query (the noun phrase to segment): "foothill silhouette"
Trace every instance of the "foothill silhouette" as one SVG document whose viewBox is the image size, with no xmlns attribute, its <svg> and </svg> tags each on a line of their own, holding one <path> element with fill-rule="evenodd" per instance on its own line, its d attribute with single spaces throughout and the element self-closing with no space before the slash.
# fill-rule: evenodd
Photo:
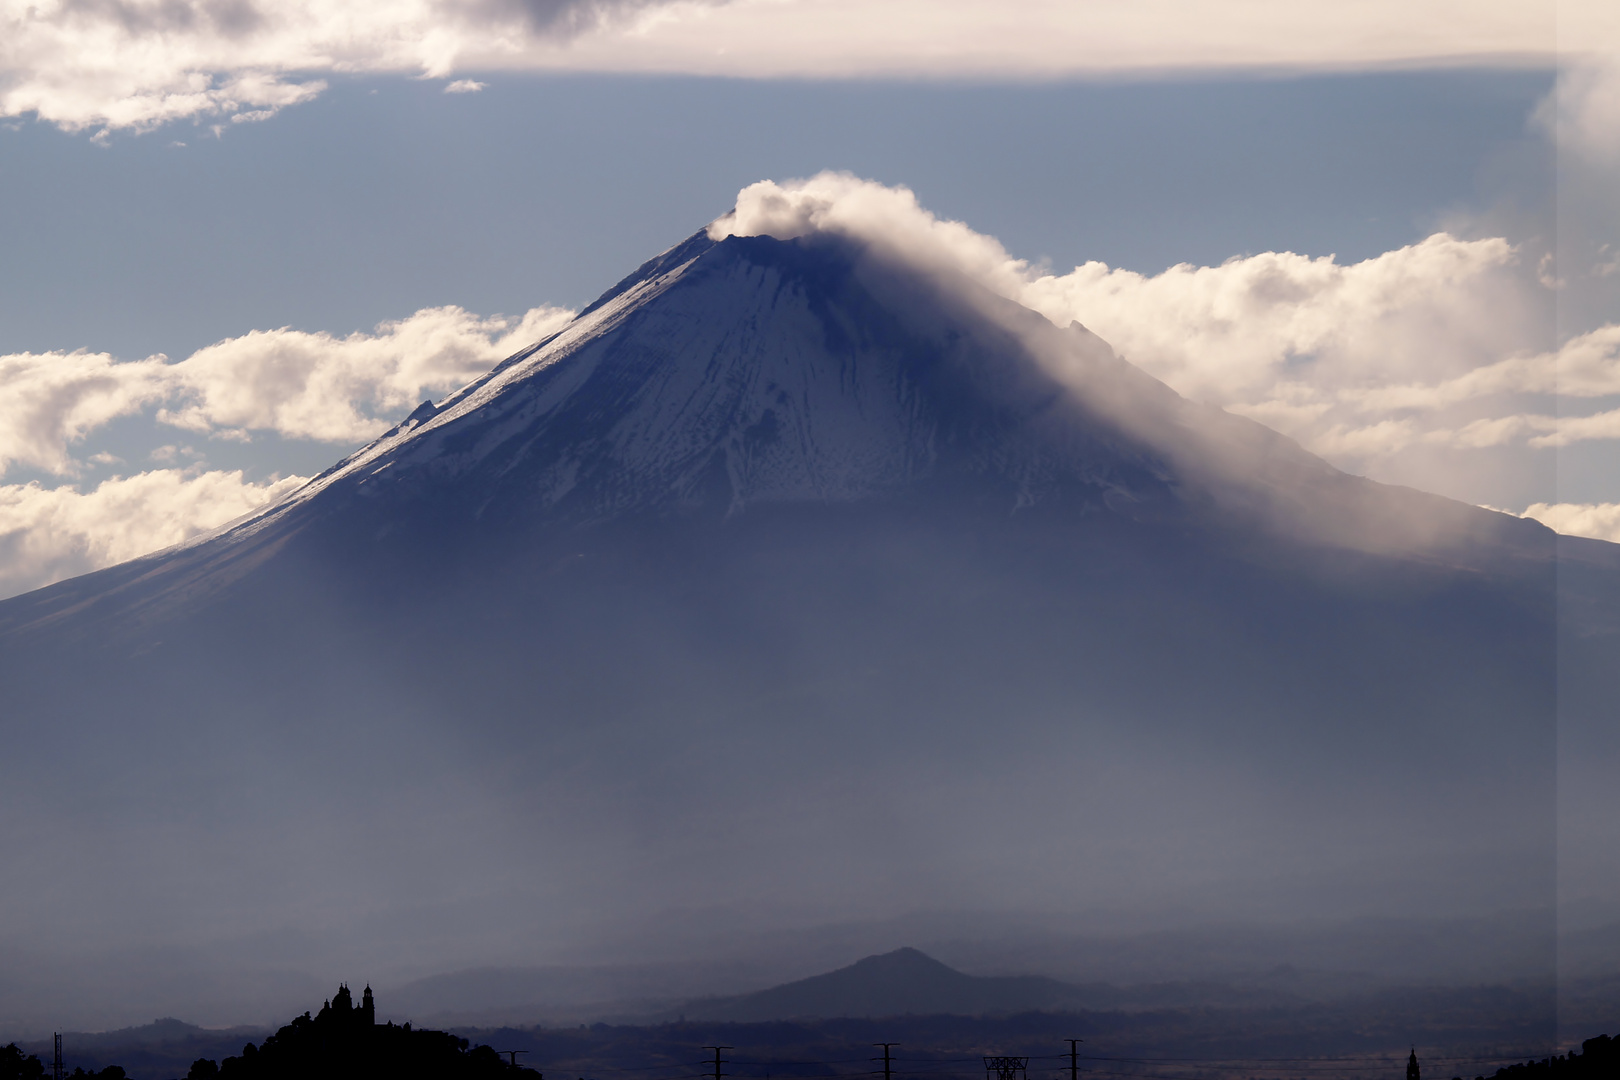
<svg viewBox="0 0 1620 1080">
<path fill-rule="evenodd" d="M 307 1012 L 258 1044 L 246 1043 L 241 1054 L 216 1064 L 203 1058 L 193 1064 L 186 1080 L 289 1080 L 293 1078 L 362 1080 L 373 1077 L 394 1080 L 483 1080 L 500 1077 L 540 1076 L 533 1070 L 515 1066 L 487 1046 L 470 1046 L 467 1040 L 442 1031 L 413 1028 L 411 1024 L 377 1023 L 372 988 L 365 987 L 361 1002 L 357 1007 L 346 984 L 313 1016 Z"/>
<path fill-rule="evenodd" d="M 190 1066 L 186 1080 L 377 1080 L 540 1080 L 540 1072 L 512 1064 L 487 1045 L 471 1046 L 468 1040 L 443 1031 L 415 1028 L 410 1024 L 377 1023 L 373 993 L 368 985 L 358 1006 L 347 986 L 343 984 L 315 1015 L 304 1013 L 258 1044 L 246 1043 L 241 1054 L 222 1060 L 198 1059 Z M 0 1049 L 0 1080 L 42 1080 L 50 1071 L 37 1055 L 26 1055 L 15 1043 Z M 95 1073 L 77 1067 L 68 1075 L 74 1080 L 126 1080 L 125 1068 L 112 1064 Z"/>
<path fill-rule="evenodd" d="M 467 1080 L 542 1078 L 540 1071 L 514 1064 L 487 1045 L 469 1046 L 469 1041 L 446 1032 L 389 1023 L 376 1025 L 374 1002 L 368 986 L 357 1008 L 347 987 L 342 986 L 314 1017 L 307 1012 L 258 1045 L 247 1043 L 240 1056 L 228 1057 L 221 1063 L 202 1058 L 194 1062 L 184 1080 L 292 1080 L 296 1078 L 377 1078 Z M 1579 1050 L 1506 1066 L 1474 1080 L 1615 1080 L 1620 1077 L 1620 1038 L 1603 1035 L 1585 1041 Z M 27 1055 L 14 1043 L 0 1049 L 0 1080 L 43 1080 L 49 1071 L 37 1055 Z M 72 1080 L 125 1080 L 125 1069 L 112 1064 L 97 1072 L 77 1068 L 64 1075 Z M 1421 1080 L 1420 1065 L 1414 1048 L 1406 1064 L 1406 1080 Z"/>
<path fill-rule="evenodd" d="M 1620 1035 L 1613 1037 L 1601 1035 L 1584 1041 L 1579 1051 L 1573 1050 L 1564 1055 L 1555 1055 L 1544 1059 L 1516 1064 L 1499 1069 L 1489 1080 L 1613 1080 L 1620 1075 Z M 1474 1080 L 1488 1080 L 1482 1076 Z"/>
</svg>

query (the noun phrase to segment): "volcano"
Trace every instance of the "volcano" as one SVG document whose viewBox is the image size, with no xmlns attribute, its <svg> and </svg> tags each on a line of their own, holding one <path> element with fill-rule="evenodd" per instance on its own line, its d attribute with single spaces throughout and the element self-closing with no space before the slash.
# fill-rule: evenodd
<svg viewBox="0 0 1620 1080">
<path fill-rule="evenodd" d="M 1077 324 L 1063 329 L 1008 300 L 841 236 L 711 238 L 703 231 L 636 270 L 559 332 L 410 418 L 278 504 L 199 541 L 0 603 L 0 673 L 9 742 L 3 772 L 7 863 L 32 867 L 3 884 L 11 941 L 30 956 L 86 955 L 116 939 L 209 949 L 245 970 L 345 955 L 413 971 L 521 956 L 606 959 L 658 942 L 932 910 L 1069 913 L 1100 909 L 1262 918 L 1551 910 L 1556 897 L 1559 736 L 1598 728 L 1616 664 L 1617 547 L 1559 537 L 1536 523 L 1343 474 L 1265 427 L 1180 398 Z"/>
</svg>

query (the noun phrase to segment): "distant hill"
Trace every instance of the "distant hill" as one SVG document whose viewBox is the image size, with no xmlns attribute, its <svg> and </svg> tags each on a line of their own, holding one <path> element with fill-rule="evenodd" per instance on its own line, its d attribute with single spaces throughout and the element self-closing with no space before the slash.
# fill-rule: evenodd
<svg viewBox="0 0 1620 1080">
<path fill-rule="evenodd" d="M 868 957 L 838 970 L 751 993 L 690 1003 L 679 1012 L 687 1018 L 744 1022 L 800 1018 L 863 1017 L 921 1014 L 978 1015 L 1082 1006 L 1088 996 L 1083 988 L 1041 976 L 984 977 L 964 974 L 913 948 L 904 948 Z"/>
<path fill-rule="evenodd" d="M 251 1025 L 220 1029 L 209 1029 L 171 1017 L 165 1017 L 143 1025 L 102 1032 L 67 1032 L 64 1037 L 73 1047 L 89 1050 L 111 1047 L 122 1049 L 132 1047 L 155 1046 L 202 1041 L 223 1040 L 230 1044 L 239 1044 L 244 1039 L 261 1037 L 268 1033 L 267 1029 Z M 38 1046 L 49 1047 L 49 1040 L 38 1040 Z"/>
<path fill-rule="evenodd" d="M 95 1033 L 71 1031 L 63 1033 L 64 1056 L 68 1067 L 97 1072 L 114 1065 L 124 1068 L 130 1077 L 143 1078 L 184 1076 L 191 1062 L 200 1058 L 217 1059 L 240 1052 L 246 1041 L 262 1039 L 269 1031 L 255 1026 L 240 1026 L 223 1029 L 209 1029 L 170 1017 L 156 1020 L 149 1024 Z M 22 1050 L 49 1062 L 54 1051 L 49 1038 L 21 1042 Z"/>
</svg>

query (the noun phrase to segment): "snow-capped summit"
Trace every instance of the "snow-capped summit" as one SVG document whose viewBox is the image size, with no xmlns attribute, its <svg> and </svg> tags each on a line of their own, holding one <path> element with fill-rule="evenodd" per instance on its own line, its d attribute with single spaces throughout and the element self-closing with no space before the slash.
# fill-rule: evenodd
<svg viewBox="0 0 1620 1080">
<path fill-rule="evenodd" d="M 1163 409 L 1175 396 L 1115 358 L 1106 345 L 1077 327 L 1060 331 L 1038 316 L 997 299 L 1001 321 L 860 258 L 844 243 L 729 237 L 717 243 L 701 233 L 638 270 L 559 333 L 516 356 L 425 414 L 420 412 L 313 484 L 302 499 L 344 486 L 452 483 L 483 512 L 555 512 L 588 519 L 636 508 L 693 508 L 718 501 L 733 513 L 754 503 L 845 502 L 893 495 L 927 483 L 970 482 L 1003 490 L 1009 507 L 1034 501 L 1045 491 L 1084 488 L 1089 497 L 1143 495 L 1174 482 L 1163 454 L 1127 432 L 1039 366 L 1036 349 L 1064 355 L 1072 376 L 1128 383 Z"/>
<path fill-rule="evenodd" d="M 1484 532 L 1533 544 L 1542 533 L 1534 524 L 1349 478 L 1262 425 L 1184 400 L 1077 324 L 1062 328 L 965 278 L 919 271 L 836 236 L 711 238 L 702 232 L 642 266 L 552 337 L 526 348 L 440 404 L 425 403 L 400 424 L 237 533 L 248 535 L 359 499 L 375 514 L 459 517 L 482 527 L 600 521 L 632 513 L 743 512 L 750 507 L 918 500 L 967 502 L 990 512 L 1011 513 L 1039 506 L 1157 518 L 1220 511 L 1352 547 L 1413 548 Z"/>
</svg>

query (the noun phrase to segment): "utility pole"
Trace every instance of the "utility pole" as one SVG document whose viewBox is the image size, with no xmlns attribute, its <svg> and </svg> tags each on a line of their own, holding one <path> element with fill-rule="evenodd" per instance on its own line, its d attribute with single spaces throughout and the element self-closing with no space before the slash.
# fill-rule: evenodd
<svg viewBox="0 0 1620 1080">
<path fill-rule="evenodd" d="M 720 1080 L 724 1077 L 731 1075 L 721 1072 L 721 1066 L 729 1062 L 729 1060 L 721 1058 L 721 1051 L 734 1048 L 730 1046 L 706 1046 L 702 1048 L 714 1051 L 714 1056 L 711 1063 L 713 1071 L 710 1075 L 711 1080 Z"/>
<path fill-rule="evenodd" d="M 1078 1045 L 1085 1040 L 1079 1039 L 1067 1039 L 1070 1048 L 1069 1052 L 1070 1064 L 1069 1068 L 1070 1074 L 1070 1080 L 1078 1080 Z"/>
<path fill-rule="evenodd" d="M 53 1080 L 64 1080 L 66 1074 L 63 1061 L 62 1044 L 62 1035 L 54 1032 L 54 1045 Z"/>
<path fill-rule="evenodd" d="M 901 1044 L 895 1043 L 875 1043 L 871 1045 L 882 1048 L 883 1054 L 881 1059 L 875 1057 L 870 1060 L 875 1062 L 881 1060 L 883 1080 L 892 1080 L 892 1063 L 891 1048 Z"/>
</svg>

